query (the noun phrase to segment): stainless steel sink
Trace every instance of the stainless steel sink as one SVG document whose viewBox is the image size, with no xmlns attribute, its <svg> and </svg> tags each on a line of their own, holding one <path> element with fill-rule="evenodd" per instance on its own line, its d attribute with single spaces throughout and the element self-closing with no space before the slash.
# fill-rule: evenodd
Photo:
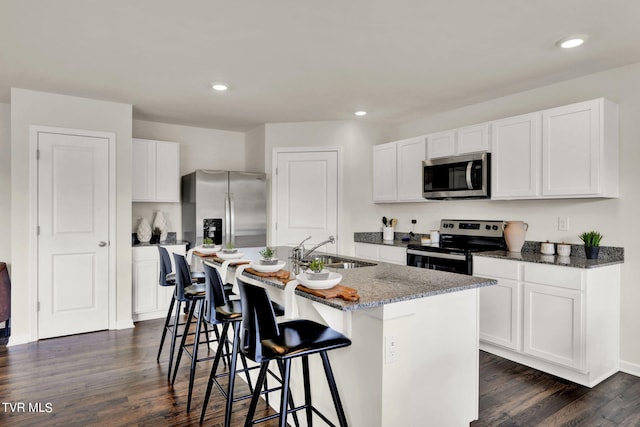
<svg viewBox="0 0 640 427">
<path fill-rule="evenodd" d="M 313 258 L 318 259 L 325 263 L 325 267 L 329 268 L 344 269 L 349 269 L 372 266 L 378 265 L 377 264 L 369 262 L 357 260 L 341 257 L 330 255 L 318 255 Z"/>
</svg>

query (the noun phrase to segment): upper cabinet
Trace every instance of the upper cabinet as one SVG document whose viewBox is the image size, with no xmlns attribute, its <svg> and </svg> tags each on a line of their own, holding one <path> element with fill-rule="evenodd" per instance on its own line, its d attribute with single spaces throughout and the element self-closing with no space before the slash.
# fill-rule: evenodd
<svg viewBox="0 0 640 427">
<path fill-rule="evenodd" d="M 132 198 L 134 202 L 180 202 L 179 143 L 139 139 L 132 139 Z"/>
<path fill-rule="evenodd" d="M 417 137 L 404 140 L 373 146 L 373 202 L 405 202 L 426 201 L 422 196 L 422 161 L 426 158 L 425 137 Z"/>
<path fill-rule="evenodd" d="M 492 122 L 492 199 L 563 198 L 598 197 L 618 197 L 618 113 L 616 104 L 602 98 Z"/>
<path fill-rule="evenodd" d="M 453 130 L 427 135 L 427 158 L 431 159 L 450 156 L 486 151 L 490 151 L 489 127 L 489 123 L 483 123 Z"/>
</svg>

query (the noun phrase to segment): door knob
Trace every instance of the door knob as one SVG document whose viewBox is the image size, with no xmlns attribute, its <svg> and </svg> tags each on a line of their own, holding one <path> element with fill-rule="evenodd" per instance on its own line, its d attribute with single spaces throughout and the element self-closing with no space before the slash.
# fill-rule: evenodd
<svg viewBox="0 0 640 427">
<path fill-rule="evenodd" d="M 99 244 L 100 247 L 104 247 L 108 244 L 104 241 L 100 241 Z"/>
</svg>

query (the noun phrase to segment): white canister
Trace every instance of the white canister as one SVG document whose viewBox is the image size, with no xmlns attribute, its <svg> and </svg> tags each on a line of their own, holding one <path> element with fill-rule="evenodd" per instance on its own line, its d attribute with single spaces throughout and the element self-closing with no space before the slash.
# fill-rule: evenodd
<svg viewBox="0 0 640 427">
<path fill-rule="evenodd" d="M 557 251 L 559 256 L 564 257 L 569 257 L 571 254 L 571 246 L 572 245 L 563 243 L 557 245 Z"/>
<path fill-rule="evenodd" d="M 392 227 L 383 227 L 383 240 L 388 241 L 393 241 L 394 239 L 394 228 Z"/>
<path fill-rule="evenodd" d="M 440 240 L 440 232 L 437 230 L 432 230 L 431 229 L 430 234 L 431 243 L 438 243 Z"/>
<path fill-rule="evenodd" d="M 540 250 L 541 254 L 546 255 L 553 255 L 555 252 L 555 248 L 554 244 L 548 241 L 546 242 L 542 242 L 540 246 Z"/>
</svg>

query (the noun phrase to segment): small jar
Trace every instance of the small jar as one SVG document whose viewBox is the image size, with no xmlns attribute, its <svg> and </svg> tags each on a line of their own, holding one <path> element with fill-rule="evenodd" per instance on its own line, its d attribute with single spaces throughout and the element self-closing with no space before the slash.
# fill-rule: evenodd
<svg viewBox="0 0 640 427">
<path fill-rule="evenodd" d="M 562 243 L 557 245 L 557 251 L 559 256 L 565 257 L 569 257 L 571 254 L 571 244 Z"/>
<path fill-rule="evenodd" d="M 540 250 L 541 254 L 546 255 L 554 255 L 555 251 L 555 244 L 548 241 L 546 242 L 542 242 L 540 248 Z"/>
</svg>

